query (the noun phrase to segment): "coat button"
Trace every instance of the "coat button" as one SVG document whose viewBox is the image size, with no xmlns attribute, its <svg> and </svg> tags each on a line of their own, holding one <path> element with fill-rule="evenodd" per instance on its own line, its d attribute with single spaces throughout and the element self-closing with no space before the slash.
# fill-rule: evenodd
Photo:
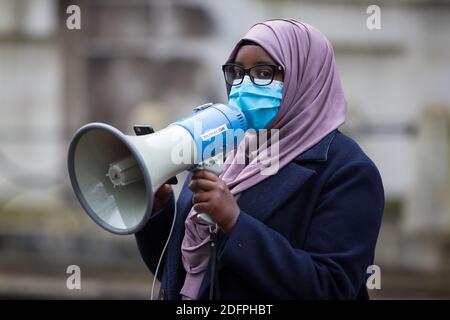
<svg viewBox="0 0 450 320">
<path fill-rule="evenodd" d="M 160 300 L 167 300 L 167 294 L 165 289 L 162 289 L 160 295 Z"/>
</svg>

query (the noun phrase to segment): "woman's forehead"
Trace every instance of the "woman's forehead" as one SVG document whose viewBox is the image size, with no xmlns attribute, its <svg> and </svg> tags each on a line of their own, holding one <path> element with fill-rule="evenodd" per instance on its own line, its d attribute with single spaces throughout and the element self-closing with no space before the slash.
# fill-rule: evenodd
<svg viewBox="0 0 450 320">
<path fill-rule="evenodd" d="M 275 64 L 275 62 L 266 51 L 260 46 L 254 43 L 243 43 L 239 48 L 234 59 L 234 63 L 246 66 L 246 65 L 263 64 Z"/>
</svg>

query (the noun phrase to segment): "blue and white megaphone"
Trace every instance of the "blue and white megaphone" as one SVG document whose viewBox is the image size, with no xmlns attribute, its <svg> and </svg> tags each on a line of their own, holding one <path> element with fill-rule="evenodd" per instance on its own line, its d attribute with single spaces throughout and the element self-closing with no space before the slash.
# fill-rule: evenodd
<svg viewBox="0 0 450 320">
<path fill-rule="evenodd" d="M 194 113 L 173 123 L 161 130 L 151 134 L 132 136 L 124 134 L 112 126 L 102 123 L 90 123 L 80 128 L 73 137 L 69 147 L 68 160 L 69 176 L 75 193 L 84 210 L 99 225 L 110 232 L 118 234 L 131 234 L 140 230 L 147 222 L 152 212 L 154 193 L 165 182 L 172 177 L 184 171 L 199 168 L 208 169 L 220 174 L 220 165 L 224 155 L 238 144 L 247 129 L 247 122 L 240 109 L 229 105 L 209 103 L 195 108 Z M 206 221 L 212 223 L 211 219 L 205 213 L 199 216 Z"/>
</svg>

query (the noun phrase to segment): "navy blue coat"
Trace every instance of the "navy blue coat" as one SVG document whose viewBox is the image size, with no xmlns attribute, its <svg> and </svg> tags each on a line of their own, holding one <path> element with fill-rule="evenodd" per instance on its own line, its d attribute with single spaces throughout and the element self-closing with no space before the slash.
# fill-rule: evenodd
<svg viewBox="0 0 450 320">
<path fill-rule="evenodd" d="M 220 288 L 220 298 L 225 299 L 351 299 L 368 298 L 366 286 L 367 267 L 373 264 L 375 248 L 384 209 L 384 192 L 379 172 L 374 164 L 354 141 L 336 129 L 310 149 L 304 152 L 274 175 L 242 193 L 238 201 L 241 212 L 230 236 L 219 232 L 217 269 Z M 187 188 L 188 177 L 177 202 L 177 218 L 164 260 L 162 271 L 160 299 L 180 299 L 180 291 L 184 283 L 185 273 L 181 259 L 181 244 L 184 234 L 184 221 L 191 207 L 192 192 Z M 165 209 L 151 218 L 145 228 L 136 234 L 137 243 L 142 257 L 153 274 L 171 225 L 174 209 L 174 200 Z M 209 266 L 198 295 L 199 299 L 208 299 L 210 272 Z"/>
</svg>

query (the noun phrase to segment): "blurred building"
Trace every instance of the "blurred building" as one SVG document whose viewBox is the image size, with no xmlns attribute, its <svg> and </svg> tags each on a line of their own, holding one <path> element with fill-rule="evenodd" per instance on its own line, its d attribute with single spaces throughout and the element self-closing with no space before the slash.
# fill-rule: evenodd
<svg viewBox="0 0 450 320">
<path fill-rule="evenodd" d="M 86 217 L 75 200 L 67 178 L 66 159 L 67 145 L 73 132 L 83 124 L 93 121 L 107 122 L 130 134 L 134 123 L 148 123 L 159 129 L 188 112 L 195 106 L 209 101 L 226 102 L 225 88 L 220 67 L 236 41 L 257 21 L 279 17 L 293 18 L 312 24 L 322 31 L 333 43 L 340 73 L 349 104 L 349 116 L 343 130 L 356 139 L 378 166 L 384 181 L 387 204 L 376 260 L 383 273 L 383 290 L 374 293 L 373 297 L 450 297 L 450 284 L 447 279 L 450 242 L 449 164 L 450 54 L 450 2 L 429 0 L 393 1 L 376 1 L 381 9 L 381 30 L 369 30 L 366 26 L 368 1 L 347 0 L 343 1 L 321 0 L 310 1 L 202 0 L 79 0 L 0 0 L 0 296 L 130 297 L 147 298 L 151 277 L 141 261 L 132 237 L 118 237 L 107 234 Z M 84 291 L 75 293 L 65 290 L 65 268 L 70 264 L 79 264 L 90 281 Z M 75 3 L 81 7 L 81 30 L 66 29 L 67 7 Z"/>
</svg>

